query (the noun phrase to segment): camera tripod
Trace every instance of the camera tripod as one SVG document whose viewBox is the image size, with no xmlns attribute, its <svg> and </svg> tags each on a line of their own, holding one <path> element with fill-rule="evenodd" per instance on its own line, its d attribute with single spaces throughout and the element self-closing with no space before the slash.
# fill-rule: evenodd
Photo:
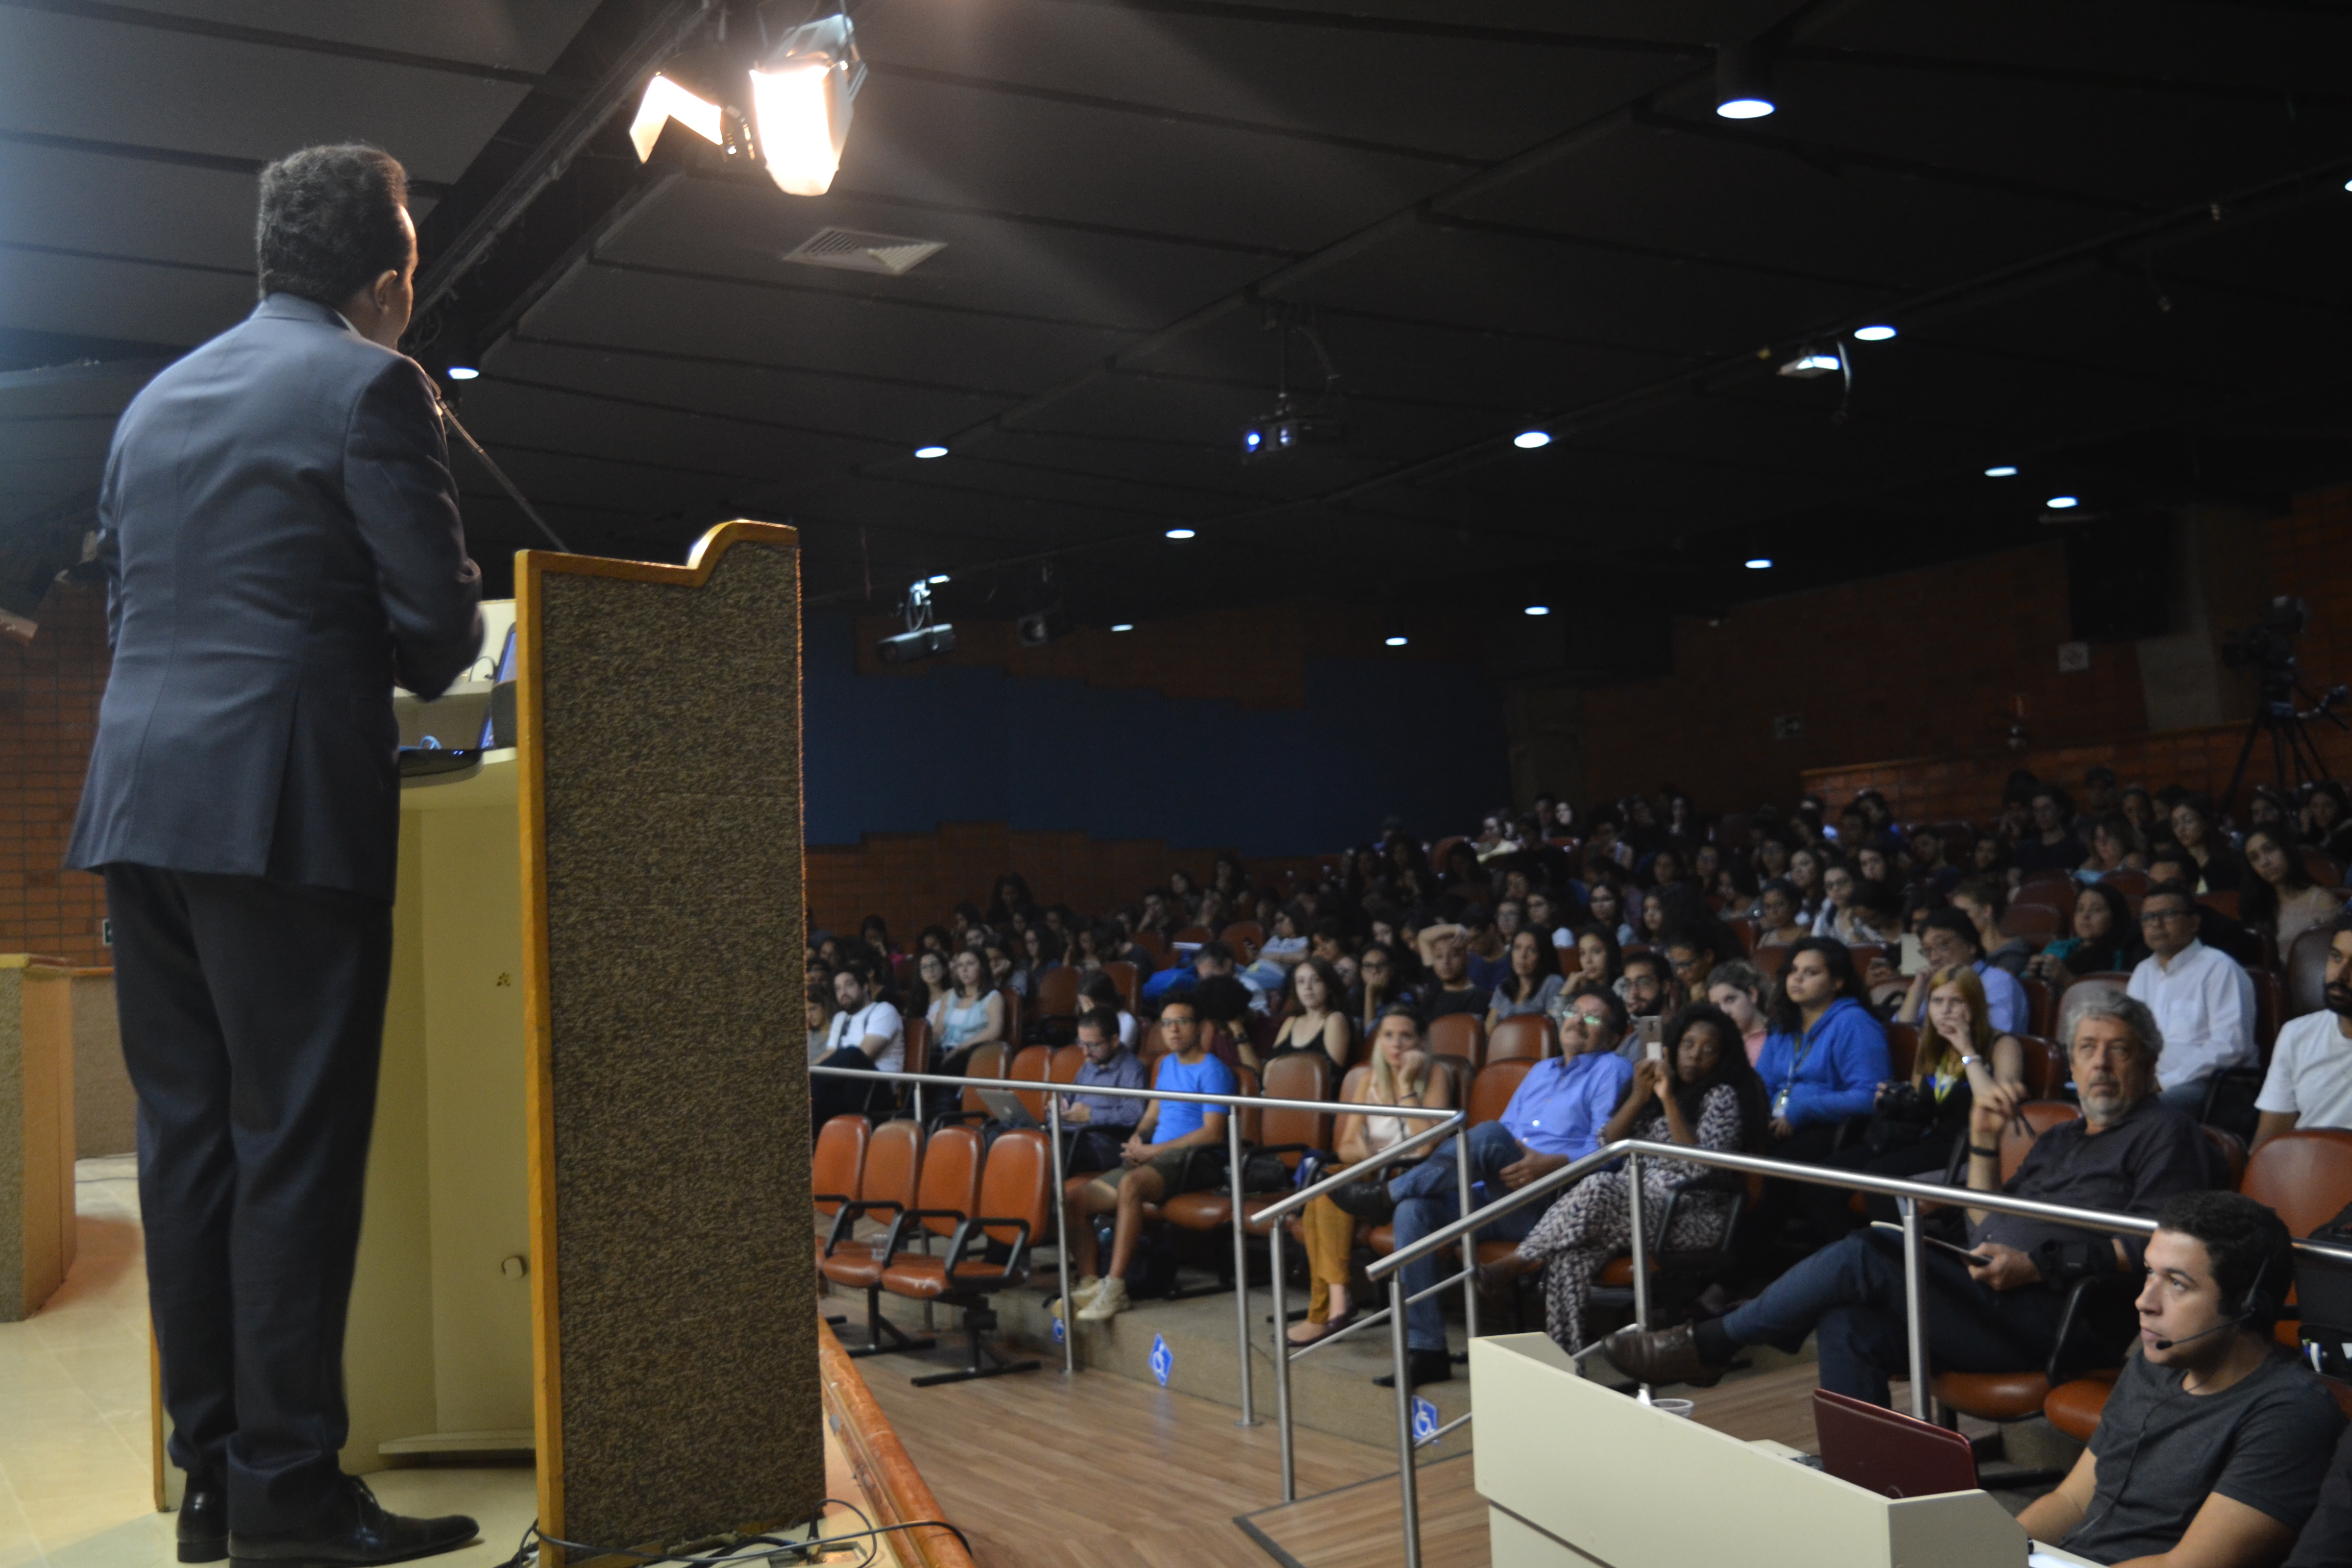
<svg viewBox="0 0 2352 1568">
<path fill-rule="evenodd" d="M 2265 684 L 2263 699 L 2250 722 L 2230 781 L 2221 799 L 2225 809 L 2233 809 L 2238 791 L 2245 776 L 2258 740 L 2266 733 L 2270 736 L 2278 790 L 2290 798 L 2303 784 L 2318 782 L 2330 776 L 2309 728 L 2311 720 L 2325 719 L 2340 730 L 2352 731 L 2352 725 L 2333 710 L 2352 696 L 2347 686 L 2339 684 L 2315 696 L 2299 682 L 2277 688 Z M 2313 704 L 2307 709 L 2298 707 L 2297 700 Z"/>
</svg>

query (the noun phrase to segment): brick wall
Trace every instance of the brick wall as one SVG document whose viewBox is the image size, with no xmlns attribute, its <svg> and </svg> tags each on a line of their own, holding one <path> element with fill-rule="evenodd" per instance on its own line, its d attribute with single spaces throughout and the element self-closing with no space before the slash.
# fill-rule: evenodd
<svg viewBox="0 0 2352 1568">
<path fill-rule="evenodd" d="M 51 587 L 38 613 L 38 631 L 28 644 L 0 637 L 0 951 L 41 952 L 87 966 L 110 962 L 99 937 L 104 896 L 99 878 L 60 868 L 83 780 L 108 664 L 102 589 L 58 584 Z"/>
<path fill-rule="evenodd" d="M 2131 644 L 2095 645 L 2087 671 L 2060 673 L 2057 648 L 2071 637 L 2063 546 L 2054 543 L 1742 605 L 1717 623 L 1679 616 L 1675 625 L 1673 677 L 1582 691 L 1579 704 L 1586 797 L 1596 800 L 1675 783 L 1713 811 L 1794 799 L 1809 772 L 1857 759 L 2005 755 L 2006 733 L 2021 706 L 2032 742 L 2046 747 L 2146 730 L 2137 654 Z M 1775 740 L 1775 719 L 1795 718 L 1799 733 Z"/>
<path fill-rule="evenodd" d="M 1807 770 L 1802 787 L 1821 793 L 1834 806 L 1867 785 L 1883 790 L 1902 817 L 1983 821 L 1993 813 L 2008 773 L 2017 766 L 2071 787 L 2092 764 L 2105 763 L 2123 781 L 2158 787 L 2174 783 L 2219 797 L 2230 780 L 2247 731 L 2243 722 L 2155 732 L 2120 726 L 2107 734 L 2059 744 L 2032 744 L 2021 753 L 1985 751 L 1905 756 L 1887 748 L 1877 753 L 1895 760 Z M 2312 628 L 2297 641 L 2297 656 L 2307 684 L 2316 689 L 2352 679 L 2352 487 L 2299 496 L 2290 513 L 2264 524 L 2244 542 L 2264 561 L 2267 594 L 2304 596 L 2312 609 Z M 2352 779 L 2352 733 L 2315 721 L 2309 730 L 2332 776 Z M 2249 784 L 2273 781 L 2276 773 L 2270 741 L 2259 739 L 2245 774 Z"/>
<path fill-rule="evenodd" d="M 1101 840 L 1078 833 L 1013 831 L 1001 823 L 950 823 L 930 834 L 872 834 L 857 846 L 811 846 L 804 860 L 812 928 L 854 931 L 865 916 L 880 913 L 901 945 L 909 945 L 922 925 L 943 923 L 956 902 L 968 900 L 984 909 L 996 877 L 1010 869 L 1024 876 L 1041 906 L 1062 902 L 1083 914 L 1098 917 L 1136 900 L 1143 888 L 1164 882 L 1171 869 L 1182 868 L 1205 883 L 1219 848 L 1171 848 L 1163 840 Z M 1305 869 L 1313 858 L 1245 859 L 1254 882 Z"/>
</svg>

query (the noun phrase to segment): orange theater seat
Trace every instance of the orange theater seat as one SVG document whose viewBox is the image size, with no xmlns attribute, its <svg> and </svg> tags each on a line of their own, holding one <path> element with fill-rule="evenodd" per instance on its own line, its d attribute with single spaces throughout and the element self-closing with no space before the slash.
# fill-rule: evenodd
<svg viewBox="0 0 2352 1568">
<path fill-rule="evenodd" d="M 849 1114 L 830 1118 L 820 1131 L 813 1152 L 812 1169 L 813 1196 L 816 1211 L 830 1216 L 858 1197 L 873 1128 L 864 1116 Z"/>
<path fill-rule="evenodd" d="M 2076 1440 L 2087 1442 L 2095 1431 L 2119 1373 L 2117 1369 L 2104 1369 L 2063 1384 L 2050 1392 L 2043 1405 L 2043 1414 L 2054 1427 Z"/>
<path fill-rule="evenodd" d="M 965 1369 L 910 1379 L 913 1385 L 923 1386 L 1037 1369 L 1037 1361 L 1010 1362 L 982 1345 L 982 1335 L 999 1326 L 989 1295 L 1019 1285 L 1028 1279 L 1034 1246 L 1047 1232 L 1052 1162 L 1045 1135 L 1032 1130 L 1005 1131 L 990 1146 L 974 1199 L 964 1212 L 922 1211 L 924 1226 L 936 1232 L 942 1221 L 953 1220 L 945 1251 L 935 1255 L 894 1254 L 880 1275 L 880 1288 L 914 1300 L 944 1301 L 961 1308 L 970 1352 Z M 1003 1263 L 988 1262 L 984 1252 L 991 1242 L 1008 1248 Z M 982 1255 L 970 1256 L 977 1244 Z"/>
<path fill-rule="evenodd" d="M 866 1257 L 858 1258 L 856 1247 L 828 1257 L 822 1268 L 827 1279 L 867 1291 L 868 1342 L 847 1352 L 854 1357 L 929 1347 L 935 1341 L 910 1339 L 880 1315 L 878 1300 L 887 1266 L 898 1260 L 912 1242 L 919 1241 L 928 1252 L 930 1236 L 950 1236 L 960 1222 L 973 1212 L 981 1170 L 981 1140 L 973 1129 L 957 1124 L 935 1131 L 924 1148 L 915 1205 L 898 1209 L 882 1241 L 866 1247 Z M 876 1154 L 869 1150 L 869 1170 Z"/>
<path fill-rule="evenodd" d="M 1549 1017 L 1538 1014 L 1516 1016 L 1498 1021 L 1487 1042 L 1483 1065 L 1507 1060 L 1540 1060 L 1559 1054 L 1558 1035 Z"/>
</svg>

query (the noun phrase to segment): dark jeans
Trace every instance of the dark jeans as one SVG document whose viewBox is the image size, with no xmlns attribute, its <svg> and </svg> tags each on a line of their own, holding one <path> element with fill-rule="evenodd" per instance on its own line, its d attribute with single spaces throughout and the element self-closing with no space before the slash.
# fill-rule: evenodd
<svg viewBox="0 0 2352 1568">
<path fill-rule="evenodd" d="M 1394 1245 L 1399 1250 L 1459 1218 L 1458 1180 L 1455 1165 L 1459 1139 L 1446 1142 L 1424 1160 L 1388 1184 L 1398 1205 L 1392 1222 Z M 1506 1194 L 1499 1172 L 1528 1152 L 1499 1123 L 1488 1122 L 1468 1130 L 1474 1205 L 1483 1206 Z M 1407 1308 L 1408 1344 L 1413 1350 L 1446 1350 L 1442 1303 L 1434 1295 Z M 1518 1241 L 1528 1235 L 1549 1205 L 1538 1203 L 1522 1206 L 1476 1233 L 1477 1238 Z M 1408 1297 L 1435 1285 L 1444 1275 L 1440 1264 L 1443 1248 L 1402 1270 Z"/>
<path fill-rule="evenodd" d="M 161 1352 L 163 1403 L 173 1417 L 172 1459 L 186 1471 L 226 1474 L 231 1530 L 247 1533 L 302 1529 L 334 1500 L 349 1417 L 342 1384 L 343 1344 L 375 1100 L 392 947 L 392 907 L 355 894 L 247 877 L 190 873 L 120 863 L 106 868 L 121 1042 L 137 1100 L 140 1181 L 152 1318 Z"/>
<path fill-rule="evenodd" d="M 820 1131 L 831 1117 L 846 1114 L 872 1116 L 877 1096 L 887 1093 L 890 1086 L 880 1081 L 870 1085 L 853 1079 L 812 1075 L 810 1097 L 814 1131 Z M 864 1072 L 875 1071 L 875 1063 L 858 1047 L 847 1046 L 835 1050 L 814 1065 L 828 1068 L 845 1068 Z"/>
<path fill-rule="evenodd" d="M 1820 1387 L 1884 1405 L 1889 1403 L 1889 1374 L 1907 1371 L 1906 1302 L 1900 1245 L 1876 1233 L 1862 1232 L 1823 1248 L 1791 1268 L 1755 1300 L 1718 1321 L 1733 1344 L 1768 1343 L 1792 1352 L 1817 1329 Z M 2040 1283 L 1999 1293 L 1974 1281 L 1959 1260 L 1931 1250 L 1923 1261 L 1929 1364 L 1937 1371 L 1992 1372 L 2039 1369 L 2047 1362 L 2054 1343 L 2063 1298 Z"/>
</svg>

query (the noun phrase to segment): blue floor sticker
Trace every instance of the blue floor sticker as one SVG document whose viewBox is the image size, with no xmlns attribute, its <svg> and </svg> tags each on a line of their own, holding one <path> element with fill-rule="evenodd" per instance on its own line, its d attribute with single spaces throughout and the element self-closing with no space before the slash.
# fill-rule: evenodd
<svg viewBox="0 0 2352 1568">
<path fill-rule="evenodd" d="M 1150 1357 L 1150 1366 L 1160 1386 L 1164 1388 L 1168 1385 L 1172 1369 L 1172 1352 L 1162 1336 L 1156 1333 Z"/>
<path fill-rule="evenodd" d="M 1428 1400 L 1416 1396 L 1412 1401 L 1412 1426 L 1413 1438 L 1416 1443 L 1427 1442 L 1434 1436 L 1441 1424 L 1437 1407 Z"/>
</svg>

